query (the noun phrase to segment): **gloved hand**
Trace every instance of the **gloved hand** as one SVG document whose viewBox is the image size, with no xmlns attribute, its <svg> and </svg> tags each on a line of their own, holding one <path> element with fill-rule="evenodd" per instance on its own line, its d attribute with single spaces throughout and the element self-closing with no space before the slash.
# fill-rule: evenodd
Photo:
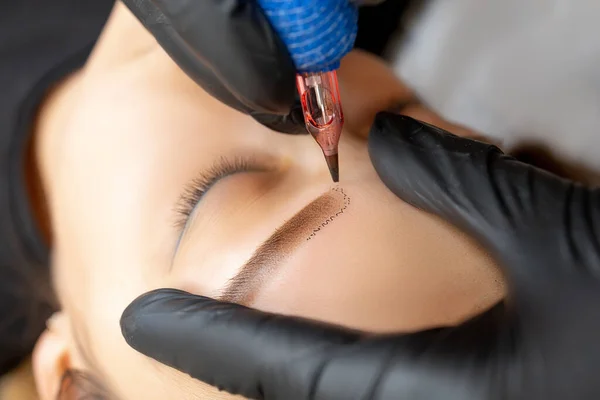
<svg viewBox="0 0 600 400">
<path fill-rule="evenodd" d="M 141 296 L 128 307 L 122 318 L 122 331 L 128 343 L 138 351 L 224 390 L 257 399 L 316 400 L 383 399 L 472 400 L 509 399 L 530 400 L 600 399 L 600 345 L 600 199 L 598 190 L 591 190 L 517 161 L 490 145 L 454 136 L 439 129 L 402 116 L 384 113 L 378 115 L 369 139 L 370 156 L 382 180 L 400 198 L 461 227 L 481 242 L 501 264 L 511 291 L 506 302 L 456 327 L 445 327 L 412 334 L 371 335 L 321 323 L 263 313 L 245 307 L 220 302 L 174 290 L 159 290 Z"/>
<path fill-rule="evenodd" d="M 318 39 L 318 35 L 299 36 L 297 31 L 279 30 L 286 34 L 282 40 L 258 3 L 263 2 L 271 7 L 287 7 L 303 1 L 277 3 L 270 0 L 123 0 L 123 2 L 154 36 L 162 47 L 185 72 L 210 94 L 224 103 L 252 117 L 272 129 L 287 133 L 305 133 L 304 120 L 295 85 L 296 62 L 309 50 L 316 50 L 310 40 L 320 40 L 321 44 L 336 47 L 320 52 L 338 60 L 351 49 L 356 31 L 355 13 L 350 6 L 343 7 L 350 0 L 327 0 L 332 6 L 340 4 L 339 17 L 342 23 L 335 25 L 336 31 L 325 39 Z M 306 1 L 307 6 L 301 11 L 310 15 L 320 7 L 319 2 Z M 350 31 L 349 43 L 344 46 L 335 34 L 344 34 L 343 27 Z M 318 60 L 309 56 L 299 68 L 311 67 Z M 290 51 L 285 44 L 303 39 L 303 46 L 296 46 Z M 363 0 L 359 3 L 374 4 L 382 0 Z M 322 23 L 330 23 L 336 20 L 330 18 Z M 289 19 L 280 21 L 289 25 Z M 272 13 L 277 21 L 277 13 Z"/>
<path fill-rule="evenodd" d="M 124 0 L 122 1 L 153 35 L 168 54 L 192 79 L 215 98 L 241 112 L 249 114 L 272 129 L 288 133 L 305 133 L 302 111 L 296 97 L 295 78 L 296 70 L 292 59 L 283 42 L 273 30 L 267 18 L 255 1 L 234 0 Z"/>
</svg>

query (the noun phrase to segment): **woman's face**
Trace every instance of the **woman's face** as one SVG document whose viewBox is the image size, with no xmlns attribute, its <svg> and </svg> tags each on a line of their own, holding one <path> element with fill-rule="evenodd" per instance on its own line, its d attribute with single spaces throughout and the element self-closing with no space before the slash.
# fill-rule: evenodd
<svg viewBox="0 0 600 400">
<path fill-rule="evenodd" d="M 72 362 L 83 359 L 99 372 L 103 381 L 124 399 L 216 399 L 229 397 L 142 356 L 127 346 L 120 333 L 119 319 L 126 306 L 140 294 L 162 286 L 240 302 L 265 310 L 313 318 L 377 332 L 415 329 L 433 325 L 453 323 L 496 302 L 503 292 L 493 263 L 470 240 L 441 221 L 416 210 L 395 197 L 378 179 L 367 154 L 366 135 L 375 112 L 410 99 L 410 93 L 377 61 L 361 53 L 348 56 L 339 73 L 346 122 L 340 145 L 340 184 L 333 184 L 318 146 L 310 136 L 289 136 L 275 133 L 212 99 L 186 77 L 174 64 L 125 9 L 118 5 L 86 68 L 56 92 L 40 118 L 38 149 L 55 232 L 53 265 L 57 290 L 77 348 Z M 424 109 L 413 109 L 416 116 L 442 124 Z"/>
</svg>

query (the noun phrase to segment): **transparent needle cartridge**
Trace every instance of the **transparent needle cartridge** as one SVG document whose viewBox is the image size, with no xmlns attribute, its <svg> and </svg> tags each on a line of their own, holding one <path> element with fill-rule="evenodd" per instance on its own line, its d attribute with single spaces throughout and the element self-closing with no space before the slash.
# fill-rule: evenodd
<svg viewBox="0 0 600 400">
<path fill-rule="evenodd" d="M 304 116 L 306 128 L 321 148 L 324 155 L 332 178 L 334 182 L 339 182 L 338 144 L 344 123 L 336 71 L 334 71 L 315 73 L 303 73 L 297 75 L 297 87 L 300 95 Z"/>
</svg>

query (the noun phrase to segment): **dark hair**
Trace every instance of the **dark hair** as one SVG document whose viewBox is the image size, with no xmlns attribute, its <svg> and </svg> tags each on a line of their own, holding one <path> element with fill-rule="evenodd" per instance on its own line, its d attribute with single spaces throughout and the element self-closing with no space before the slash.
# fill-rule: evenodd
<svg viewBox="0 0 600 400">
<path fill-rule="evenodd" d="M 73 369 L 69 369 L 62 376 L 58 393 L 56 397 L 57 400 L 118 400 L 93 373 Z M 42 277 L 46 279 L 39 279 L 40 277 L 30 273 L 26 282 L 36 289 L 26 292 L 36 294 L 22 300 L 30 302 L 28 317 L 34 321 L 46 321 L 51 314 L 59 310 L 58 302 L 48 275 Z M 27 333 L 35 333 L 40 332 L 44 328 L 35 328 Z M 38 311 L 35 313 L 30 310 Z M 39 333 L 35 336 L 39 337 Z"/>
<path fill-rule="evenodd" d="M 75 370 L 67 370 L 61 380 L 59 392 L 56 400 L 117 400 L 114 396 L 110 394 L 103 384 L 95 377 L 91 374 L 86 372 Z"/>
</svg>

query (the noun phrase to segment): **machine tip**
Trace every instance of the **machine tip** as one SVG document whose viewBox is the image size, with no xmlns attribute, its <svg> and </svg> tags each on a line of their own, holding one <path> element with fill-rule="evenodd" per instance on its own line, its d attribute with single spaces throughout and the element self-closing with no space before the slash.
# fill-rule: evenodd
<svg viewBox="0 0 600 400">
<path fill-rule="evenodd" d="M 338 158 L 338 154 L 333 154 L 335 155 L 325 156 L 325 157 L 328 168 L 332 178 L 335 183 L 339 182 L 339 169 Z"/>
<path fill-rule="evenodd" d="M 307 130 L 317 142 L 325 157 L 333 181 L 337 183 L 339 179 L 338 152 L 338 145 L 344 121 L 341 105 L 339 89 L 336 71 L 310 73 L 297 74 L 297 85 L 300 96 Z"/>
</svg>

